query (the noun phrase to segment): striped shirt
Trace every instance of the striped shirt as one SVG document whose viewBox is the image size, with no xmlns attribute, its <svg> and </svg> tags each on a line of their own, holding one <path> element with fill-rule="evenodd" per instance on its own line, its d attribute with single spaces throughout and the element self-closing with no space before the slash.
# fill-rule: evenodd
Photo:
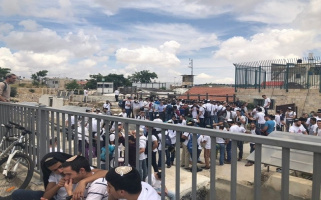
<svg viewBox="0 0 321 200">
<path fill-rule="evenodd" d="M 105 178 L 99 178 L 94 181 L 90 183 L 88 183 L 85 189 L 84 195 L 84 199 L 91 200 L 98 199 L 102 200 L 106 200 L 108 199 L 107 188 L 107 182 Z"/>
</svg>

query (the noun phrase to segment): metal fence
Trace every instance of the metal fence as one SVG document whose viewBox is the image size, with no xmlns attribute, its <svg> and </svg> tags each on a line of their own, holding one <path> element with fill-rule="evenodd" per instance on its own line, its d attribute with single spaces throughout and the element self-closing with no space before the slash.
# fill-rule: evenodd
<svg viewBox="0 0 321 200">
<path fill-rule="evenodd" d="M 308 89 L 317 88 L 321 93 L 321 61 L 320 57 L 316 57 L 310 56 L 311 57 L 303 58 L 286 59 L 270 60 L 253 62 L 239 63 L 234 63 L 235 69 L 235 91 L 237 91 L 237 88 L 254 88 L 259 90 L 269 88 L 275 88 L 284 89 L 288 92 L 288 89 Z"/>
<path fill-rule="evenodd" d="M 208 135 L 211 136 L 211 145 L 215 147 L 217 137 L 232 139 L 231 179 L 230 188 L 230 200 L 237 200 L 237 141 L 246 141 L 255 143 L 254 189 L 254 199 L 258 200 L 262 199 L 261 192 L 261 153 L 263 144 L 280 147 L 282 148 L 282 168 L 281 199 L 285 200 L 289 199 L 289 169 L 290 149 L 294 149 L 313 152 L 313 167 L 312 200 L 320 200 L 321 173 L 321 144 L 314 142 L 307 142 L 288 139 L 283 139 L 258 136 L 254 136 L 249 134 L 241 134 L 214 130 L 185 126 L 180 126 L 171 124 L 137 120 L 133 119 L 76 112 L 72 112 L 41 106 L 28 106 L 16 104 L 4 103 L 0 103 L 0 123 L 4 123 L 11 121 L 18 123 L 23 126 L 32 131 L 31 140 L 25 152 L 30 155 L 37 164 L 38 171 L 40 159 L 49 151 L 49 138 L 57 137 L 58 142 L 57 147 L 70 154 L 77 154 L 78 150 L 78 139 L 77 135 L 73 138 L 71 124 L 65 125 L 66 119 L 70 122 L 73 115 L 76 123 L 81 120 L 80 127 L 84 127 L 84 119 L 88 117 L 89 127 L 89 133 L 93 128 L 93 119 L 97 119 L 97 133 L 99 139 L 100 133 L 100 126 L 98 125 L 101 120 L 107 123 L 113 121 L 117 124 L 122 121 L 125 133 L 125 146 L 128 147 L 129 126 L 133 126 L 136 131 L 136 166 L 138 166 L 139 160 L 137 152 L 139 152 L 139 126 L 144 125 L 148 127 L 157 127 L 162 129 L 161 133 L 163 138 L 165 138 L 165 130 L 170 129 L 182 132 L 190 132 L 193 136 L 193 146 L 196 147 L 197 141 L 196 134 Z M 216 148 L 212 148 L 210 160 L 210 188 L 209 193 L 210 199 L 216 199 Z M 175 170 L 176 182 L 175 191 L 176 199 L 180 199 L 180 144 L 178 141 L 175 146 L 176 150 Z M 192 159 L 192 177 L 191 198 L 196 200 L 197 182 L 197 148 L 193 148 Z M 93 147 L 91 134 L 89 134 L 89 160 L 91 164 L 101 167 L 102 163 L 99 159 L 94 159 L 92 152 Z M 148 128 L 148 158 L 152 158 L 152 128 Z M 151 183 L 151 165 L 152 159 L 148 159 L 148 182 Z M 126 166 L 129 161 L 129 149 L 125 148 L 124 163 Z M 162 180 L 165 180 L 165 163 L 166 162 L 162 162 Z M 118 146 L 118 129 L 116 128 L 115 150 Z M 164 196 L 165 181 L 162 181 L 162 200 Z M 115 166 L 119 165 L 117 152 L 115 155 Z M 108 150 L 106 147 L 106 162 L 109 163 Z M 85 140 L 84 131 L 81 134 L 83 145 Z M 108 146 L 109 136 L 107 133 L 105 145 Z M 80 151 L 85 154 L 84 144 Z M 164 152 L 162 155 L 162 161 L 166 160 Z M 100 149 L 100 144 L 98 141 L 96 149 Z M 165 146 L 165 140 L 162 140 L 162 146 Z M 97 158 L 100 158 L 100 151 L 98 151 Z M 1 129 L 0 136 L 5 132 Z"/>
</svg>

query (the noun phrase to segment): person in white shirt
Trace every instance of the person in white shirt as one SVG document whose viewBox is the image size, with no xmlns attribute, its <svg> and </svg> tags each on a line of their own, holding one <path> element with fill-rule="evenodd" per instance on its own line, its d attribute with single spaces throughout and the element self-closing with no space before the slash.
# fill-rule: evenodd
<svg viewBox="0 0 321 200">
<path fill-rule="evenodd" d="M 321 136 L 321 120 L 317 120 L 317 126 L 315 135 L 317 136 Z"/>
<path fill-rule="evenodd" d="M 182 143 L 182 147 L 183 149 L 181 155 L 182 160 L 181 161 L 182 165 L 180 166 L 186 168 L 184 169 L 189 169 L 190 158 L 190 154 L 187 148 L 188 140 L 189 142 L 190 136 L 191 134 L 188 132 L 184 132 L 181 137 L 183 141 Z M 187 123 L 187 126 L 194 126 L 194 123 L 191 121 Z"/>
<path fill-rule="evenodd" d="M 292 126 L 290 127 L 289 131 L 290 133 L 303 134 L 307 135 L 307 131 L 306 130 L 301 123 L 302 122 L 298 119 L 294 119 L 293 122 L 294 122 Z"/>
<path fill-rule="evenodd" d="M 308 134 L 310 135 L 314 135 L 312 136 L 316 135 L 316 130 L 318 126 L 316 122 L 316 118 L 312 117 L 308 119 L 310 119 L 310 122 L 308 128 Z"/>
<path fill-rule="evenodd" d="M 69 196 L 65 198 L 67 199 L 72 199 L 73 197 L 73 184 L 76 184 L 82 180 L 86 178 L 90 177 L 94 175 L 94 173 L 91 168 L 89 162 L 85 157 L 81 156 L 74 156 L 65 161 L 62 165 L 64 176 L 65 181 L 64 186 L 68 195 Z M 105 178 L 98 178 L 92 182 L 87 184 L 85 188 L 83 199 L 92 200 L 100 199 L 103 200 L 107 200 L 108 198 L 107 187 L 107 182 Z"/>
<path fill-rule="evenodd" d="M 210 169 L 210 158 L 211 142 L 211 137 L 208 135 L 202 135 L 200 136 L 201 140 L 201 143 L 204 148 L 204 154 L 205 166 L 201 168 L 206 169 Z M 210 125 L 206 125 L 206 128 L 211 129 L 212 129 L 212 126 Z"/>
<path fill-rule="evenodd" d="M 199 102 L 199 112 L 198 117 L 200 121 L 200 127 L 205 127 L 205 117 L 204 119 L 205 109 L 203 104 L 202 106 L 202 102 Z"/>
<path fill-rule="evenodd" d="M 271 102 L 270 98 L 266 98 L 268 97 L 266 95 L 262 95 L 262 98 L 264 98 L 264 105 L 263 106 L 265 111 L 265 115 L 269 114 L 268 113 L 268 110 L 270 106 Z"/>
<path fill-rule="evenodd" d="M 143 131 L 141 128 L 139 134 L 140 135 L 139 142 L 139 166 L 138 168 L 140 172 L 141 176 L 141 180 L 144 180 L 146 178 L 147 174 L 147 165 L 146 161 L 147 155 L 145 153 L 146 144 L 147 138 L 144 136 Z"/>
<path fill-rule="evenodd" d="M 285 112 L 286 124 L 287 130 L 288 132 L 291 125 L 292 125 L 293 121 L 296 117 L 296 111 L 295 113 L 292 109 L 292 107 L 288 107 L 287 111 Z"/>
<path fill-rule="evenodd" d="M 161 194 L 161 172 L 153 172 L 155 173 L 151 174 L 151 186 L 157 191 L 160 196 Z M 173 192 L 169 191 L 168 190 L 166 186 L 165 187 L 165 191 L 164 191 L 166 196 L 171 200 L 175 200 L 175 194 Z M 148 181 L 148 177 L 146 177 L 145 182 L 147 183 Z"/>
<path fill-rule="evenodd" d="M 108 173 L 106 174 L 107 186 L 108 195 L 114 199 L 125 199 L 146 200 L 160 200 L 161 198 L 155 189 L 147 183 L 141 181 L 139 172 L 134 168 L 127 166 L 121 166 L 119 167 L 110 169 Z"/>
<path fill-rule="evenodd" d="M 117 88 L 114 93 L 115 95 L 115 101 L 118 102 L 119 92 L 119 90 Z"/>
</svg>

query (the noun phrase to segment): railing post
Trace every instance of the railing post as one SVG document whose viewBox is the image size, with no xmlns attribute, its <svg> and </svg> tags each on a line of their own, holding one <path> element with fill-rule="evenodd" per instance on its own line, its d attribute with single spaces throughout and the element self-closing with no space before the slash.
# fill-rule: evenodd
<svg viewBox="0 0 321 200">
<path fill-rule="evenodd" d="M 226 101 L 228 104 L 229 100 L 228 102 L 229 98 L 227 93 L 226 96 Z"/>
<path fill-rule="evenodd" d="M 37 127 L 37 139 L 38 158 L 43 158 L 46 153 L 46 142 L 39 142 L 42 141 L 46 141 L 46 123 L 45 110 L 41 109 L 47 106 L 43 105 L 40 105 L 39 107 L 38 105 L 37 119 L 37 123 L 36 121 Z M 40 163 L 40 159 L 38 159 L 38 167 Z M 41 178 L 40 178 L 42 181 L 42 174 L 41 172 Z"/>
<path fill-rule="evenodd" d="M 187 100 L 189 100 L 189 92 L 187 92 Z"/>
<path fill-rule="evenodd" d="M 261 66 L 259 66 L 259 84 L 258 82 L 259 88 L 259 92 L 261 92 Z"/>
<path fill-rule="evenodd" d="M 285 87 L 287 93 L 288 91 L 288 80 L 289 76 L 288 78 L 289 72 L 289 63 L 287 63 L 286 66 L 285 82 Z"/>
<path fill-rule="evenodd" d="M 284 148 L 283 146 L 282 151 L 282 171 L 281 188 L 281 198 L 282 200 L 286 200 L 289 199 L 289 172 L 290 154 L 290 149 L 288 148 Z"/>
<path fill-rule="evenodd" d="M 315 200 L 315 199 L 319 200 L 320 198 L 320 189 L 321 181 L 320 176 L 321 178 L 321 172 L 319 166 L 321 162 L 321 154 L 319 153 L 314 153 L 313 156 L 313 172 L 312 195 L 312 199 Z"/>
<path fill-rule="evenodd" d="M 207 92 L 206 94 L 206 100 L 208 100 L 209 99 L 208 94 Z"/>
</svg>

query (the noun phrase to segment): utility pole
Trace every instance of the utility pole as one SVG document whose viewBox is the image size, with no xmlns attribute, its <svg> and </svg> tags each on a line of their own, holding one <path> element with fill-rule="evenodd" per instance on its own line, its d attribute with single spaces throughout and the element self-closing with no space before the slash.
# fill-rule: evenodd
<svg viewBox="0 0 321 200">
<path fill-rule="evenodd" d="M 190 63 L 189 61 L 189 66 L 187 67 L 191 68 L 191 74 L 192 84 L 192 88 L 194 83 L 193 69 L 193 59 L 189 59 Z"/>
</svg>

